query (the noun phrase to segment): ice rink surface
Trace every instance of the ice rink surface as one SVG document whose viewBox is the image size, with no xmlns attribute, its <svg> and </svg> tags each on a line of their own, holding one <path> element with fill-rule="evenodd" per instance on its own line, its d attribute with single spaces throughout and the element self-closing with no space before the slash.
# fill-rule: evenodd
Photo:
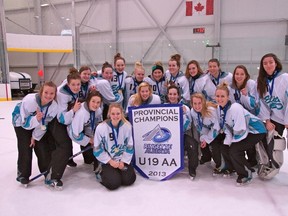
<svg viewBox="0 0 288 216">
<path fill-rule="evenodd" d="M 284 152 L 284 163 L 278 175 L 269 181 L 261 181 L 254 172 L 252 182 L 247 186 L 236 187 L 236 176 L 231 178 L 212 177 L 212 164 L 199 165 L 196 179 L 192 182 L 188 177 L 187 168 L 169 180 L 163 182 L 148 180 L 138 174 L 135 184 L 129 187 L 122 187 L 115 191 L 109 191 L 96 181 L 91 165 L 84 164 L 81 155 L 74 159 L 79 165 L 75 168 L 67 167 L 63 177 L 64 187 L 62 191 L 54 191 L 44 186 L 44 177 L 40 178 L 31 183 L 28 188 L 24 188 L 16 180 L 16 171 L 17 153 L 16 136 L 11 121 L 11 113 L 17 101 L 0 102 L 0 119 L 0 134 L 0 216 L 67 216 L 81 216 L 140 216 L 144 215 L 175 216 L 227 216 L 288 216 L 288 157 L 287 148 Z M 36 157 L 34 157 L 32 177 L 39 174 Z M 74 153 L 78 152 L 81 148 L 74 143 Z"/>
</svg>

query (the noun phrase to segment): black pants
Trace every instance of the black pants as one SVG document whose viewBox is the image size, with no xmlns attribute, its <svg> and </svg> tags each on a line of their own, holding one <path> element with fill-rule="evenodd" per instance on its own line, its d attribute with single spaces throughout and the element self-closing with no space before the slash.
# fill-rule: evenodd
<svg viewBox="0 0 288 216">
<path fill-rule="evenodd" d="M 131 185 L 135 182 L 136 178 L 136 175 L 133 167 L 134 166 L 125 164 L 125 165 L 127 168 L 128 169 L 124 170 L 123 171 L 117 168 L 114 168 L 108 164 L 102 164 L 102 168 L 101 177 L 102 180 L 101 184 L 103 184 L 106 188 L 110 190 L 114 190 L 118 188 L 122 185 L 127 186 Z"/>
<path fill-rule="evenodd" d="M 94 167 L 97 167 L 98 165 L 98 161 L 94 155 L 93 153 L 93 149 L 94 148 L 90 149 L 82 153 L 84 161 L 84 163 L 89 164 L 93 163 L 94 161 Z M 80 145 L 80 149 L 83 150 L 92 144 L 89 143 L 88 145 L 84 146 Z"/>
<path fill-rule="evenodd" d="M 199 154 L 199 142 L 198 142 L 192 137 L 186 134 L 184 134 L 184 143 L 185 147 L 183 148 L 187 151 L 188 161 L 188 169 L 191 170 L 196 170 L 198 166 L 199 162 L 198 156 Z"/>
<path fill-rule="evenodd" d="M 17 137 L 18 155 L 17 168 L 17 178 L 19 178 L 23 177 L 27 179 L 31 176 L 32 162 L 33 152 L 33 148 L 30 147 L 32 134 L 33 130 L 27 130 L 21 127 L 14 127 L 15 132 Z M 38 167 L 41 173 L 46 171 L 47 170 L 51 160 L 51 145 L 50 147 L 48 141 L 46 133 L 41 139 L 42 140 L 36 141 L 35 139 L 35 144 L 34 151 L 37 157 L 38 161 Z"/>
<path fill-rule="evenodd" d="M 249 133 L 247 137 L 244 139 L 238 142 L 232 143 L 229 148 L 229 154 L 233 165 L 238 175 L 244 177 L 248 177 L 248 171 L 247 169 L 251 170 L 251 167 L 249 163 L 245 157 L 245 151 L 256 147 L 254 146 L 266 136 L 266 133 L 256 134 Z"/>
<path fill-rule="evenodd" d="M 48 135 L 50 135 L 49 140 L 54 145 L 54 149 L 51 154 L 51 162 L 49 166 L 49 171 L 48 178 L 60 180 L 62 177 L 66 167 L 68 160 L 71 155 L 72 147 L 72 142 L 68 135 L 67 130 L 67 126 L 59 123 L 56 117 L 48 124 Z"/>
<path fill-rule="evenodd" d="M 225 165 L 226 164 L 222 164 L 222 160 L 221 147 L 223 144 L 223 143 L 225 136 L 224 134 L 220 134 L 208 145 L 206 145 L 211 147 L 211 152 L 213 160 L 215 163 L 215 167 L 218 168 L 223 169 Z"/>
</svg>

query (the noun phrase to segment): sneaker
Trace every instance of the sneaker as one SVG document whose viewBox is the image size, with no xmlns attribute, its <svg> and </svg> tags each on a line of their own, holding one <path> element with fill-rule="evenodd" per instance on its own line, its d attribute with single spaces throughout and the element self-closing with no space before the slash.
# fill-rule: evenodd
<svg viewBox="0 0 288 216">
<path fill-rule="evenodd" d="M 248 174 L 248 176 L 243 176 L 239 175 L 236 181 L 238 186 L 246 185 L 247 184 L 251 182 L 252 178 L 252 173 L 249 169 Z"/>
<path fill-rule="evenodd" d="M 77 166 L 77 162 L 76 164 L 73 159 L 72 159 L 68 161 L 67 165 L 71 167 L 76 167 Z"/>
<path fill-rule="evenodd" d="M 45 183 L 48 187 L 55 188 L 57 190 L 62 190 L 63 184 L 64 183 L 60 180 L 56 179 L 50 179 L 52 180 L 45 179 Z"/>
<path fill-rule="evenodd" d="M 196 170 L 195 169 L 191 169 L 190 168 L 189 173 L 190 180 L 194 180 L 196 176 Z"/>
</svg>

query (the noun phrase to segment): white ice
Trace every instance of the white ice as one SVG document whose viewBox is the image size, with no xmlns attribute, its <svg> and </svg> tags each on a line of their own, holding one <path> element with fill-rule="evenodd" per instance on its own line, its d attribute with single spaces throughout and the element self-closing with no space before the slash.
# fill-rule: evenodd
<svg viewBox="0 0 288 216">
<path fill-rule="evenodd" d="M 17 101 L 0 102 L 0 119 L 0 134 L 0 216 L 62 216 L 71 215 L 116 216 L 168 215 L 215 216 L 251 216 L 288 216 L 288 158 L 287 148 L 284 152 L 284 163 L 279 174 L 270 181 L 261 181 L 255 173 L 253 180 L 248 186 L 236 187 L 235 178 L 212 177 L 212 164 L 199 165 L 196 179 L 192 182 L 188 177 L 187 168 L 169 180 L 162 182 L 148 180 L 137 174 L 137 179 L 134 185 L 129 187 L 122 187 L 115 191 L 109 191 L 96 181 L 91 166 L 83 164 L 82 155 L 74 159 L 79 165 L 75 168 L 67 167 L 63 177 L 64 187 L 62 191 L 52 191 L 44 186 L 44 178 L 39 178 L 26 189 L 16 181 L 16 166 L 17 156 L 16 137 L 11 122 L 11 113 Z M 34 157 L 32 177 L 39 173 L 36 163 L 36 157 Z M 81 149 L 75 143 L 74 154 Z"/>
</svg>

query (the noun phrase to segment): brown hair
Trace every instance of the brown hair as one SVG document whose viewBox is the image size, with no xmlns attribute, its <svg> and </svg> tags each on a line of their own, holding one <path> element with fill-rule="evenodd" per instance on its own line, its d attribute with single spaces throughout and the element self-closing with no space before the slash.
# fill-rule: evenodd
<svg viewBox="0 0 288 216">
<path fill-rule="evenodd" d="M 179 54 L 175 54 L 171 56 L 169 61 L 176 61 L 177 66 L 180 68 L 181 64 L 181 60 L 180 62 L 181 58 L 181 55 Z"/>
<path fill-rule="evenodd" d="M 233 75 L 232 82 L 232 86 L 237 88 L 238 90 L 238 88 L 235 78 L 235 73 L 238 68 L 243 70 L 245 74 L 246 77 L 243 83 L 239 88 L 240 90 L 244 88 L 245 88 L 245 85 L 246 87 L 248 81 L 250 78 L 250 76 L 247 69 L 244 65 L 237 65 L 234 70 Z"/>
<path fill-rule="evenodd" d="M 79 69 L 79 73 L 80 75 L 83 71 L 88 70 L 91 72 L 91 68 L 87 66 L 83 66 Z"/>
<path fill-rule="evenodd" d="M 103 63 L 102 68 L 102 74 L 106 68 L 111 68 L 113 71 L 113 68 L 111 64 L 106 61 L 106 62 Z"/>
<path fill-rule="evenodd" d="M 193 107 L 193 99 L 196 98 L 200 99 L 202 103 L 202 107 L 201 114 L 203 117 L 210 117 L 211 115 L 211 111 L 207 108 L 212 107 L 217 108 L 217 105 L 214 103 L 210 101 L 207 101 L 205 97 L 202 93 L 196 93 L 192 94 L 191 98 L 191 102 L 190 102 L 192 109 Z"/>
<path fill-rule="evenodd" d="M 264 68 L 263 63 L 264 59 L 268 57 L 272 57 L 274 60 L 276 64 L 276 66 L 275 70 L 280 71 L 282 70 L 282 65 L 279 59 L 276 55 L 272 53 L 267 53 L 269 54 L 266 54 L 261 58 L 259 71 L 257 81 L 257 90 L 259 94 L 260 98 L 263 98 L 265 93 L 267 92 L 267 74 Z"/>
<path fill-rule="evenodd" d="M 123 60 L 123 61 L 125 65 L 125 59 L 120 55 L 122 54 L 118 53 L 114 56 L 114 65 L 116 65 L 117 60 Z"/>
<path fill-rule="evenodd" d="M 99 97 L 102 103 L 102 95 L 98 92 L 100 91 L 94 90 L 90 90 L 92 91 L 89 91 L 88 95 L 85 101 L 87 104 L 87 105 L 89 109 L 89 104 L 92 98 L 95 96 Z"/>
<path fill-rule="evenodd" d="M 79 73 L 77 69 L 73 67 L 74 68 L 70 68 L 69 71 L 69 73 L 67 77 L 67 82 L 68 84 L 72 81 L 70 80 L 74 80 L 77 79 L 81 81 L 81 78 Z"/>
<path fill-rule="evenodd" d="M 189 61 L 186 67 L 185 76 L 188 80 L 191 76 L 189 72 L 189 68 L 190 64 L 192 64 L 196 65 L 196 66 L 198 70 L 197 76 L 198 75 L 204 74 L 203 73 L 203 71 L 200 66 L 199 62 L 195 60 L 190 60 L 192 61 Z"/>
<path fill-rule="evenodd" d="M 57 96 L 57 87 L 54 82 L 50 81 L 46 82 L 41 86 L 41 87 L 39 91 L 39 95 L 41 99 L 44 89 L 45 85 L 46 86 L 54 88 L 55 92 L 55 96 L 54 99 L 56 102 Z"/>
</svg>

